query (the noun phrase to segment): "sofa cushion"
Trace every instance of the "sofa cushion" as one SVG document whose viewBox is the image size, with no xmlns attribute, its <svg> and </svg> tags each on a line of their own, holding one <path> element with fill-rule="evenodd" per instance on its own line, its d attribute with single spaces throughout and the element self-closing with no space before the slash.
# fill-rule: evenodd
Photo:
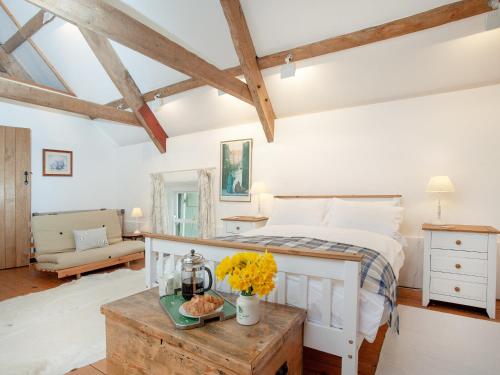
<svg viewBox="0 0 500 375">
<path fill-rule="evenodd" d="M 37 254 L 54 253 L 69 251 L 74 251 L 75 247 L 75 243 L 73 231 L 91 229 L 101 227 L 106 227 L 108 240 L 110 244 L 116 243 L 122 241 L 122 232 L 120 219 L 116 210 L 97 210 L 95 211 L 90 211 L 70 213 L 62 213 L 55 215 L 46 215 L 34 216 L 32 219 L 32 230 L 34 242 Z"/>
<path fill-rule="evenodd" d="M 99 228 L 84 230 L 73 230 L 74 234 L 76 251 L 82 251 L 95 248 L 101 248 L 109 245 L 106 232 L 106 227 Z"/>
<path fill-rule="evenodd" d="M 80 252 L 74 251 L 70 252 L 52 253 L 40 254 L 36 256 L 37 261 L 36 268 L 40 270 L 58 270 L 101 261 L 118 257 L 142 251 L 144 251 L 144 242 L 140 241 L 122 241 L 105 247 L 92 249 Z"/>
</svg>

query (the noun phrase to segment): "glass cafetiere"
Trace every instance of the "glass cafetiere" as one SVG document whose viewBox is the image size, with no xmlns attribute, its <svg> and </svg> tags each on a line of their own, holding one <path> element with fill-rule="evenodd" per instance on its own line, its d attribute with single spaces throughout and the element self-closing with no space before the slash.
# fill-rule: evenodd
<svg viewBox="0 0 500 375">
<path fill-rule="evenodd" d="M 211 289 L 213 280 L 211 270 L 205 267 L 206 261 L 204 257 L 193 249 L 189 254 L 185 255 L 182 259 L 181 275 L 182 289 L 182 295 L 186 300 L 190 300 L 195 294 L 202 295 L 207 291 Z M 205 271 L 208 275 L 208 287 L 204 288 L 205 282 Z"/>
</svg>

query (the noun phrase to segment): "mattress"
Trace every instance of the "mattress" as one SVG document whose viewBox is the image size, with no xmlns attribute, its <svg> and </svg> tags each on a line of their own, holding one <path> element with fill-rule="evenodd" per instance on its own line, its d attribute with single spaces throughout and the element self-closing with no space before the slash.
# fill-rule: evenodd
<svg viewBox="0 0 500 375">
<path fill-rule="evenodd" d="M 384 256 L 391 266 L 397 279 L 401 268 L 404 262 L 404 256 L 402 245 L 397 241 L 390 237 L 375 233 L 357 230 L 297 225 L 269 225 L 264 227 L 244 233 L 243 236 L 265 236 L 304 237 L 315 238 L 327 241 L 344 243 L 375 250 Z M 379 327 L 387 321 L 389 314 L 386 310 L 384 297 L 360 288 L 360 302 L 359 307 L 360 311 L 359 332 L 367 341 L 371 342 L 375 340 Z M 319 279 L 310 278 L 308 285 L 308 321 L 321 323 L 322 283 Z M 331 321 L 333 327 L 342 328 L 343 324 L 341 315 L 343 310 L 344 292 L 343 282 L 335 280 L 332 284 L 332 312 Z M 300 306 L 299 299 L 299 276 L 287 275 L 287 303 L 296 306 Z"/>
</svg>

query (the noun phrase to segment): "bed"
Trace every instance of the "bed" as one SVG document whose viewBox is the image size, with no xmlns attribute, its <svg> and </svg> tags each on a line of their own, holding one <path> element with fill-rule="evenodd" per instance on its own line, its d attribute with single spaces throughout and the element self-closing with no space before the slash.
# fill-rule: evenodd
<svg viewBox="0 0 500 375">
<path fill-rule="evenodd" d="M 304 330 L 304 346 L 342 357 L 342 375 L 357 375 L 359 347 L 364 339 L 371 342 L 375 339 L 379 326 L 388 322 L 396 329 L 398 324 L 395 300 L 395 283 L 404 260 L 403 242 L 392 236 L 360 228 L 329 227 L 322 223 L 304 221 L 309 206 L 317 205 L 320 199 L 347 199 L 354 202 L 371 202 L 375 205 L 382 204 L 399 205 L 401 195 L 338 196 L 276 197 L 278 202 L 289 199 L 301 200 L 295 209 L 301 213 L 300 219 L 289 220 L 293 215 L 285 211 L 280 220 L 272 220 L 264 227 L 240 235 L 207 240 L 146 233 L 146 282 L 149 288 L 157 284 L 157 272 L 163 272 L 164 258 L 170 255 L 182 256 L 192 248 L 210 260 L 208 266 L 213 270 L 224 257 L 239 251 L 269 251 L 274 254 L 279 270 L 276 281 L 276 288 L 266 299 L 272 302 L 293 305 L 307 309 L 308 315 Z M 217 282 L 215 288 L 222 291 L 231 292 L 226 282 Z"/>
</svg>

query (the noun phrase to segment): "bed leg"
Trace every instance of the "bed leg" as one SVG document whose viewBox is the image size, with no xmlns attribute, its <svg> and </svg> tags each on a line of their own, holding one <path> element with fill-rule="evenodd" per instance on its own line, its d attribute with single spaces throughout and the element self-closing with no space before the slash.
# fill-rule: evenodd
<svg viewBox="0 0 500 375">
<path fill-rule="evenodd" d="M 81 273 L 78 273 L 74 276 L 76 276 L 76 279 L 80 279 L 81 277 Z"/>
<path fill-rule="evenodd" d="M 345 349 L 342 358 L 342 375 L 358 375 L 358 339 L 357 334 L 358 330 L 359 308 L 359 302 L 360 262 L 346 261 L 345 266 L 344 293 L 343 330 L 344 331 Z"/>
</svg>

